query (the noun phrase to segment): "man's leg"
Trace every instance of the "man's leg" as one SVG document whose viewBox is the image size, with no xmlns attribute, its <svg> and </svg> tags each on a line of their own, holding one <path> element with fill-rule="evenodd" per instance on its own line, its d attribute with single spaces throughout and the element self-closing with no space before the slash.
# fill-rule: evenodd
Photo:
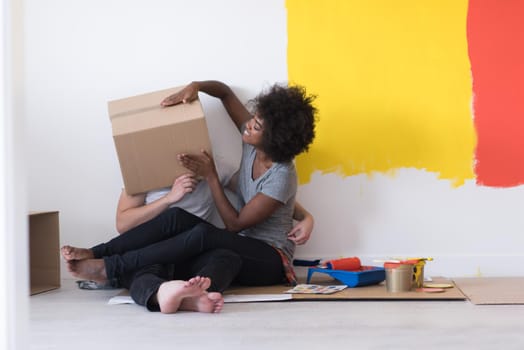
<svg viewBox="0 0 524 350">
<path fill-rule="evenodd" d="M 118 236 L 106 243 L 99 244 L 91 249 L 94 258 L 99 258 L 116 254 L 122 254 L 128 251 L 141 248 L 156 242 L 164 240 L 186 231 L 196 225 L 205 221 L 194 215 L 193 215 L 182 209 L 174 207 L 165 211 L 153 219 L 134 228 L 125 233 Z"/>
</svg>

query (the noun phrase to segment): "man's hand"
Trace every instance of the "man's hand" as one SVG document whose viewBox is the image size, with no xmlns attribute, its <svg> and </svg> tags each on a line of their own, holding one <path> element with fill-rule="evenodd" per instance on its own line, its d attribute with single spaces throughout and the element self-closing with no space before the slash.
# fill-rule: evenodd
<svg viewBox="0 0 524 350">
<path fill-rule="evenodd" d="M 177 202 L 183 198 L 185 194 L 192 192 L 198 184 L 198 181 L 193 174 L 184 174 L 175 179 L 170 192 L 165 196 L 170 204 L 170 205 Z"/>
</svg>

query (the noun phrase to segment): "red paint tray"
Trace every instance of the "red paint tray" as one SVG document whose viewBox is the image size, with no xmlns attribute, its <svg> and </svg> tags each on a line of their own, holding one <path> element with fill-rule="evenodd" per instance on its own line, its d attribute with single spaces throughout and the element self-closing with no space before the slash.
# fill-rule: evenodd
<svg viewBox="0 0 524 350">
<path fill-rule="evenodd" d="M 336 270 L 321 268 L 312 267 L 308 269 L 307 279 L 306 283 L 309 284 L 312 276 L 315 272 L 326 274 L 338 280 L 349 287 L 356 287 L 377 284 L 385 280 L 385 270 L 383 267 L 369 266 L 363 266 L 358 270 L 354 271 Z"/>
</svg>

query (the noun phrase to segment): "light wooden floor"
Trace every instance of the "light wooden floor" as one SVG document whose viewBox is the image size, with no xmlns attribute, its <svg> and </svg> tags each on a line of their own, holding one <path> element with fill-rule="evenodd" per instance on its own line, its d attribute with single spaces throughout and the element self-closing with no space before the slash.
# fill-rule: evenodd
<svg viewBox="0 0 524 350">
<path fill-rule="evenodd" d="M 116 290 L 89 291 L 79 290 L 73 280 L 64 280 L 61 289 L 31 297 L 30 335 L 31 349 L 103 350 L 108 349 L 124 350 L 147 349 L 262 349 L 266 350 L 283 349 L 287 350 L 324 348 L 353 349 L 524 349 L 524 305 L 475 306 L 467 301 L 361 301 L 285 302 L 226 304 L 221 314 L 180 313 L 169 315 L 148 312 L 145 308 L 135 305 L 106 305 L 109 298 L 117 294 Z"/>
</svg>

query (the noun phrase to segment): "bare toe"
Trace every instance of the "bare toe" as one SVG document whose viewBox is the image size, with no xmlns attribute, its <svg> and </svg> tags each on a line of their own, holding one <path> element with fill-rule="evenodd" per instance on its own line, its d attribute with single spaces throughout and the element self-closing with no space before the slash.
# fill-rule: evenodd
<svg viewBox="0 0 524 350">
<path fill-rule="evenodd" d="M 67 245 L 66 245 L 61 248 L 61 252 L 63 257 L 66 261 L 75 260 L 93 259 L 94 258 L 94 254 L 93 253 L 90 249 L 84 248 L 80 248 Z"/>
<path fill-rule="evenodd" d="M 217 313 L 221 311 L 223 307 L 224 303 L 224 300 L 222 294 L 217 292 L 212 292 L 208 293 L 208 298 L 213 302 L 214 306 L 213 311 L 211 312 Z"/>
<path fill-rule="evenodd" d="M 207 277 L 202 277 L 200 284 L 199 282 L 200 287 L 204 290 L 207 290 L 211 285 L 211 279 Z"/>
<path fill-rule="evenodd" d="M 66 245 L 61 248 L 61 253 L 63 258 L 67 261 L 72 260 L 70 255 L 71 253 L 71 247 Z"/>
<path fill-rule="evenodd" d="M 198 285 L 201 279 L 201 277 L 200 276 L 196 276 L 186 281 L 186 286 L 193 286 Z"/>
</svg>

